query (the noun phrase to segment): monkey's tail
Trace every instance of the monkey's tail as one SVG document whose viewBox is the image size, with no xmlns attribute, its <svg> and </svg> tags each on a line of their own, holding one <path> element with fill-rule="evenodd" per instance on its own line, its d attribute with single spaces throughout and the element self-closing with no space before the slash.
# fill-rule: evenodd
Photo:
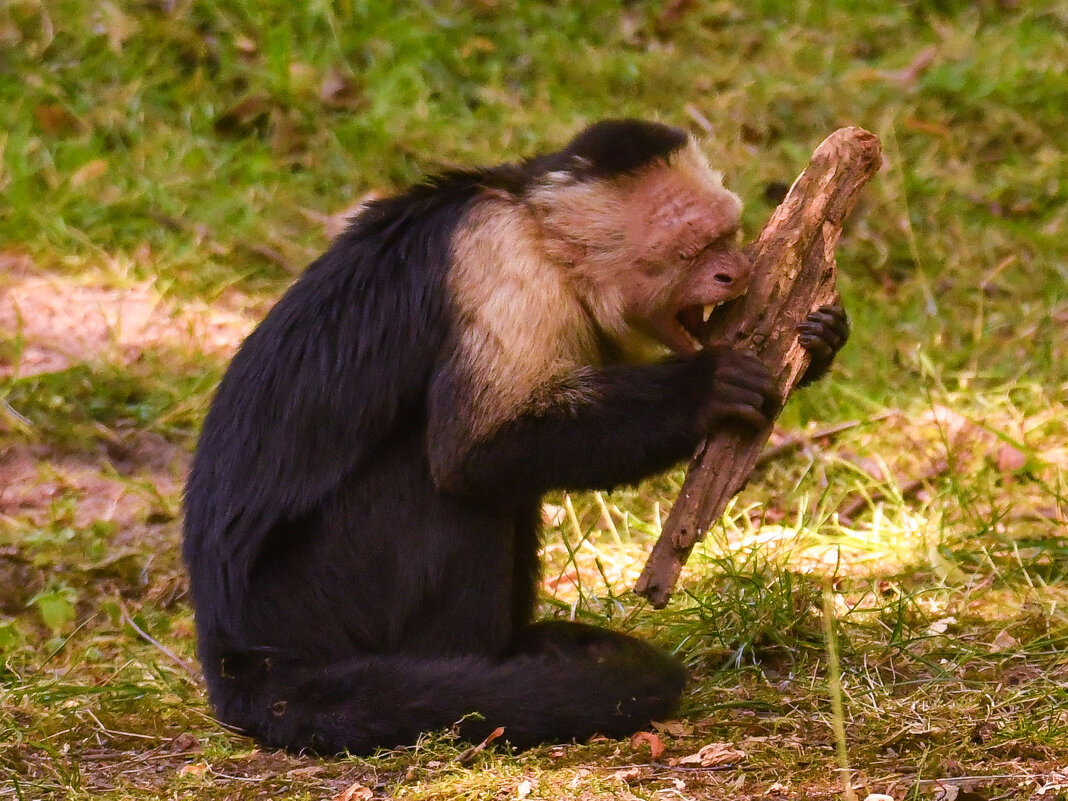
<svg viewBox="0 0 1068 801">
<path fill-rule="evenodd" d="M 580 654 L 568 649 L 549 649 L 498 660 L 477 656 L 423 657 L 396 655 L 364 656 L 316 670 L 266 660 L 251 675 L 243 671 L 212 681 L 212 697 L 220 719 L 247 732 L 265 745 L 328 754 L 344 752 L 367 754 L 379 748 L 415 743 L 420 733 L 456 726 L 462 739 L 478 742 L 501 725 L 504 739 L 520 749 L 548 741 L 584 740 L 595 734 L 621 738 L 669 714 L 685 684 L 685 671 L 675 659 L 646 644 L 625 638 L 630 643 L 607 654 Z"/>
</svg>

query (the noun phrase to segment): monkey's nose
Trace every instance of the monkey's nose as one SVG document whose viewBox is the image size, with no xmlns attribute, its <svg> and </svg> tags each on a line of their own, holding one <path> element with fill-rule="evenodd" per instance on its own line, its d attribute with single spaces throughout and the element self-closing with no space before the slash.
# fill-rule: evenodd
<svg viewBox="0 0 1068 801">
<path fill-rule="evenodd" d="M 715 282 L 725 287 L 736 285 L 747 286 L 752 272 L 752 263 L 749 257 L 742 251 L 736 251 L 729 254 L 721 268 L 712 276 Z"/>
</svg>

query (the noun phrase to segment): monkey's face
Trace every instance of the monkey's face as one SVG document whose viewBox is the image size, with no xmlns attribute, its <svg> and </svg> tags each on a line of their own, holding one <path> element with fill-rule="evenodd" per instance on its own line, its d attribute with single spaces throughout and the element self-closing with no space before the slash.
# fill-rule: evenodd
<svg viewBox="0 0 1068 801">
<path fill-rule="evenodd" d="M 665 346 L 680 356 L 690 356 L 701 347 L 702 333 L 716 325 L 717 307 L 747 291 L 751 267 L 736 243 L 742 200 L 723 186 L 720 174 L 713 170 L 692 141 L 664 161 L 614 179 L 583 180 L 564 174 L 553 177 L 527 196 L 541 227 L 544 250 L 566 269 L 582 301 L 602 332 L 629 358 L 642 358 Z"/>
<path fill-rule="evenodd" d="M 621 286 L 628 320 L 682 357 L 692 355 L 700 348 L 704 333 L 716 325 L 720 305 L 743 294 L 749 286 L 752 265 L 736 243 L 741 202 L 717 180 L 704 172 L 663 169 L 647 175 L 631 193 L 626 215 L 630 222 L 625 236 L 636 267 Z"/>
<path fill-rule="evenodd" d="M 650 327 L 652 335 L 679 356 L 692 356 L 705 340 L 706 333 L 716 328 L 723 304 L 745 293 L 751 276 L 751 264 L 749 259 L 735 244 L 732 237 L 730 241 L 717 240 L 695 255 L 682 257 L 684 262 L 682 266 L 670 265 L 665 272 L 675 273 L 665 293 L 652 298 L 633 298 L 636 307 L 631 310 Z"/>
</svg>

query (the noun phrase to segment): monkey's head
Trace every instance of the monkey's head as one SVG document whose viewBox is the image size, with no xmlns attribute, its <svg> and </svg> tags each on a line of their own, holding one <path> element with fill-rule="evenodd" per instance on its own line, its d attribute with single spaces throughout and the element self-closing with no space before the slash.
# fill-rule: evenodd
<svg viewBox="0 0 1068 801">
<path fill-rule="evenodd" d="M 546 175 L 527 196 L 542 226 L 548 254 L 568 270 L 583 301 L 601 331 L 626 353 L 645 352 L 651 339 L 680 355 L 691 355 L 699 349 L 702 331 L 715 324 L 719 305 L 746 292 L 752 268 L 737 243 L 741 200 L 723 186 L 721 174 L 711 168 L 695 142 L 682 131 L 665 125 L 629 120 L 600 122 L 580 134 L 559 153 L 545 159 Z"/>
</svg>

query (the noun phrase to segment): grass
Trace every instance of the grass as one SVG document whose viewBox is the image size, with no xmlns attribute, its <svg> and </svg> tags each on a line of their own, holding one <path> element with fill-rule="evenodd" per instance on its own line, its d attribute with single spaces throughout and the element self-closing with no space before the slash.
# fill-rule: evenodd
<svg viewBox="0 0 1068 801">
<path fill-rule="evenodd" d="M 921 800 L 955 786 L 984 797 L 1068 797 L 1068 606 L 1068 133 L 1067 14 L 1060 2 L 714 2 L 545 4 L 529 2 L 257 2 L 13 0 L 0 6 L 0 303 L 52 300 L 47 317 L 1 318 L 0 379 L 0 798 L 331 798 L 350 787 L 350 797 L 461 798 L 840 798 L 835 726 L 841 723 L 855 792 Z M 752 235 L 820 140 L 838 125 L 862 124 L 882 138 L 888 158 L 838 248 L 854 335 L 830 380 L 794 398 L 781 423 L 789 433 L 856 419 L 858 425 L 831 437 L 812 437 L 763 468 L 693 558 L 675 602 L 661 613 L 639 606 L 627 592 L 682 478 L 678 470 L 634 489 L 548 499 L 545 610 L 640 631 L 681 654 L 695 677 L 678 719 L 656 733 L 668 750 L 654 760 L 647 740 L 547 747 L 517 755 L 489 749 L 467 761 L 446 732 L 375 759 L 316 760 L 262 752 L 212 721 L 196 673 L 192 623 L 178 551 L 180 486 L 203 414 L 233 341 L 328 242 L 330 220 L 371 191 L 388 192 L 444 165 L 498 162 L 556 146 L 589 120 L 623 114 L 658 117 L 706 136 L 706 150 L 747 203 L 744 224 Z M 136 299 L 166 324 L 102 318 L 96 307 Z M 825 631 L 834 622 L 843 716 L 834 718 Z M 704 767 L 676 761 L 718 742 L 737 755 Z M 69 354 L 41 333 L 50 326 L 69 335 Z M 57 359 L 58 369 L 33 374 L 44 359 Z M 41 275 L 50 289 L 28 295 Z"/>
</svg>

